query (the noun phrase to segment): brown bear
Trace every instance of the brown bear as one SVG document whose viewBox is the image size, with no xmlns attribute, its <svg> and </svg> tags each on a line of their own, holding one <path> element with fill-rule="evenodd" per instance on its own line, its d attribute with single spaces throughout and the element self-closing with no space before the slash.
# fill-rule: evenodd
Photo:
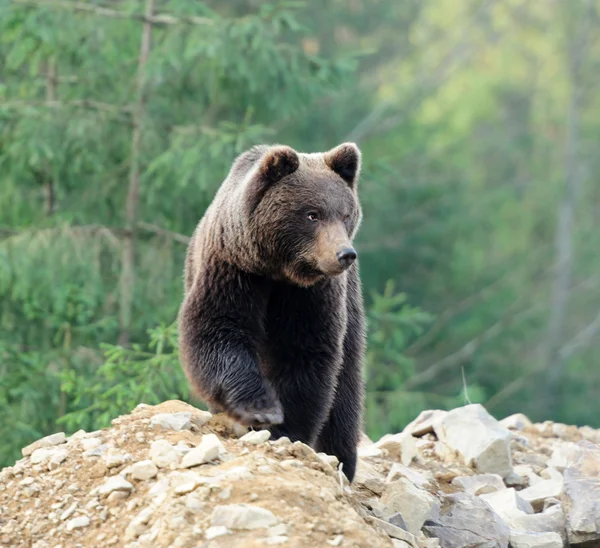
<svg viewBox="0 0 600 548">
<path fill-rule="evenodd" d="M 350 482 L 354 478 L 362 415 L 363 385 L 361 369 L 365 343 L 364 313 L 356 252 L 351 244 L 362 217 L 357 190 L 362 154 L 354 143 L 345 143 L 325 153 L 305 154 L 286 146 L 256 146 L 238 157 L 192 236 L 186 259 L 184 300 L 179 313 L 180 353 L 185 372 L 193 388 L 213 409 L 223 411 L 244 425 L 269 428 L 273 438 L 286 436 L 338 457 Z"/>
</svg>

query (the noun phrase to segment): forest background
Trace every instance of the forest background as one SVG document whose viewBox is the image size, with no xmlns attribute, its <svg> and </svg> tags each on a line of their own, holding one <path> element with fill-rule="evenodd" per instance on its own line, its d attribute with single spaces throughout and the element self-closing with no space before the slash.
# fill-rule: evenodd
<svg viewBox="0 0 600 548">
<path fill-rule="evenodd" d="M 171 397 L 192 401 L 178 361 L 174 320 L 181 300 L 184 246 L 236 155 L 256 143 L 286 143 L 304 152 L 325 151 L 343 141 L 356 141 L 363 151 L 364 166 L 360 189 L 365 218 L 357 242 L 369 322 L 366 431 L 372 436 L 399 430 L 421 410 L 481 402 L 498 418 L 519 410 L 534 419 L 600 426 L 600 183 L 600 0 L 309 0 L 301 2 L 154 0 L 0 0 L 0 438 L 0 465 L 12 464 L 25 444 L 51 431 L 99 428 L 141 402 L 155 403 Z"/>
</svg>

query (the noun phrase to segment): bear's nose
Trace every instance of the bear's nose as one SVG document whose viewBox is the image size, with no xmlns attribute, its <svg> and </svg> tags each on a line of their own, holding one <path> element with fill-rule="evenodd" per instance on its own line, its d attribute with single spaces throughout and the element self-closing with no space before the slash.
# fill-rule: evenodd
<svg viewBox="0 0 600 548">
<path fill-rule="evenodd" d="M 357 254 L 355 250 L 351 247 L 346 247 L 348 248 L 344 248 L 337 252 L 336 256 L 339 262 L 344 269 L 348 268 L 357 258 Z"/>
</svg>

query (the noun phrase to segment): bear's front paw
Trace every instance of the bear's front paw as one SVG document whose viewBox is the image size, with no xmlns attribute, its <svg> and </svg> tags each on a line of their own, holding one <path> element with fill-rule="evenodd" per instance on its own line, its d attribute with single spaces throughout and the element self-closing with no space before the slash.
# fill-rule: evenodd
<svg viewBox="0 0 600 548">
<path fill-rule="evenodd" d="M 262 428 L 282 423 L 284 419 L 281 404 L 272 398 L 264 397 L 250 402 L 232 402 L 228 407 L 228 414 L 235 420 L 246 426 L 258 428 Z"/>
</svg>

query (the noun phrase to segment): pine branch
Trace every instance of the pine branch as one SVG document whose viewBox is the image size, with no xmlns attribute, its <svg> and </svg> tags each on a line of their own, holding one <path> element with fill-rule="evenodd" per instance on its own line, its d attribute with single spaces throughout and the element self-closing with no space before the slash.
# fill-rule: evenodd
<svg viewBox="0 0 600 548">
<path fill-rule="evenodd" d="M 72 100 L 68 101 L 48 100 L 18 100 L 14 101 L 0 102 L 0 108 L 17 108 L 36 107 L 59 108 L 64 108 L 73 107 L 84 108 L 106 112 L 113 112 L 130 114 L 133 108 L 128 105 L 122 106 L 86 99 L 84 100 Z"/>
<path fill-rule="evenodd" d="M 14 0 L 17 4 L 40 7 L 63 9 L 81 12 L 110 18 L 135 20 L 153 25 L 173 25 L 178 24 L 201 25 L 211 25 L 215 22 L 210 18 L 195 16 L 176 16 L 169 14 L 155 14 L 151 15 L 136 13 L 129 13 L 105 7 L 100 5 L 64 0 Z"/>
</svg>

